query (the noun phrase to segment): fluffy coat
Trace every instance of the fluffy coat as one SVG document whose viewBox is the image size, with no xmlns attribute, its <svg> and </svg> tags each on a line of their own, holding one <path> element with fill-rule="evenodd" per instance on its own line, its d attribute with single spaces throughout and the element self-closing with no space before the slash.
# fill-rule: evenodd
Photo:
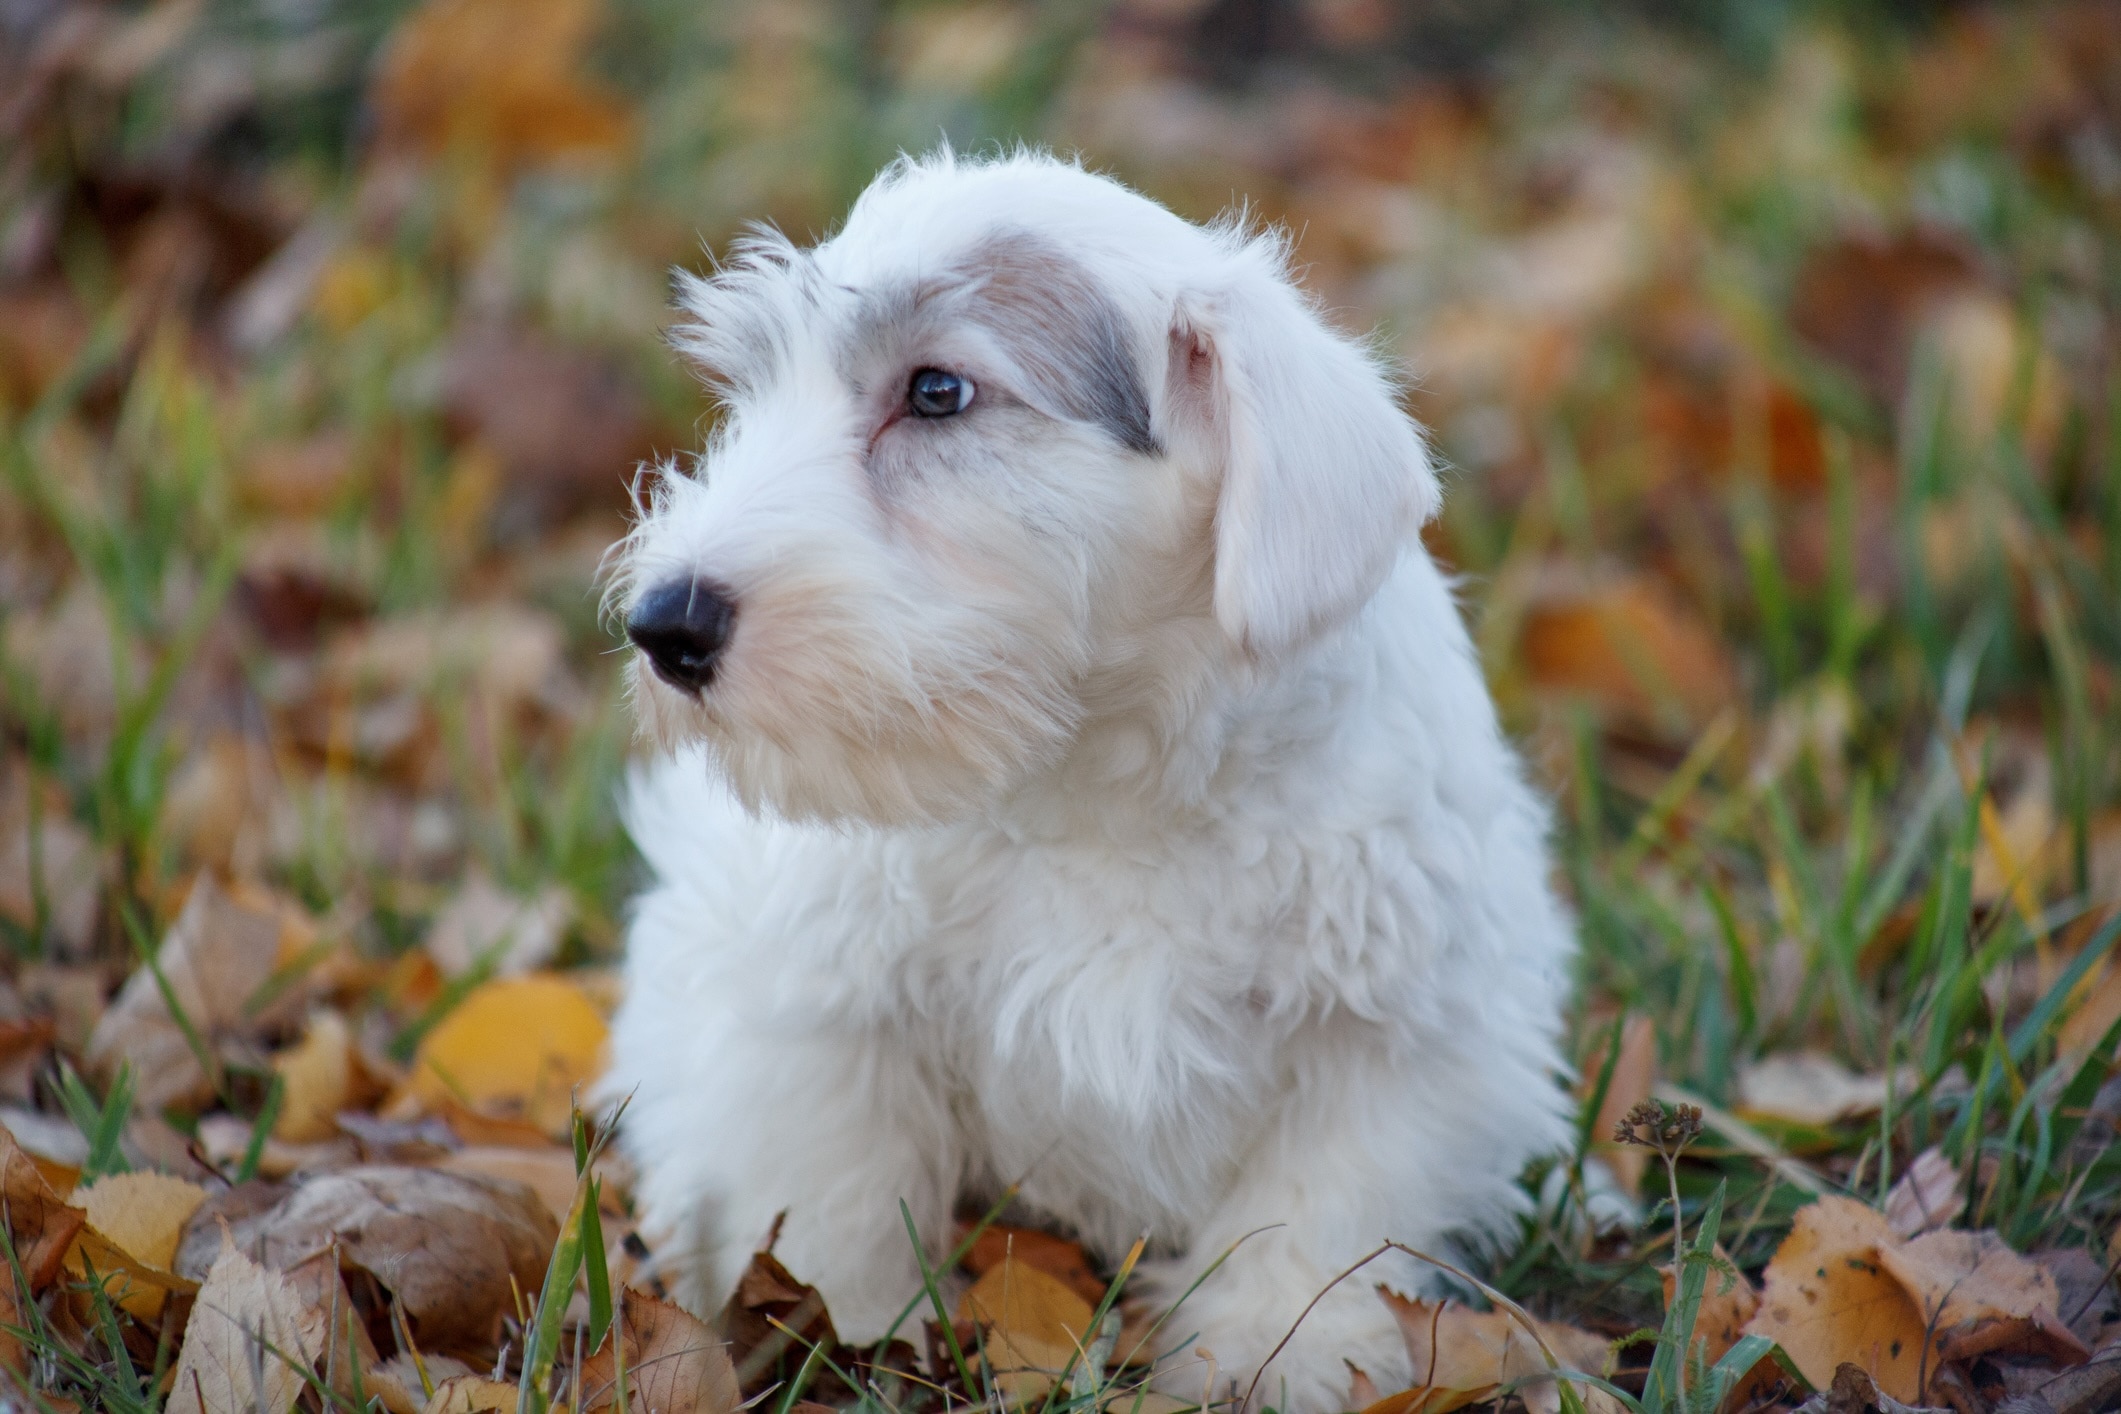
<svg viewBox="0 0 2121 1414">
<path fill-rule="evenodd" d="M 627 818 L 656 880 L 635 908 L 607 1095 L 632 1095 L 624 1131 L 649 1229 L 682 1300 L 710 1310 L 782 1210 L 778 1256 L 823 1292 L 844 1336 L 873 1339 L 918 1289 L 902 1198 L 932 1255 L 949 1246 L 954 1205 L 1021 1181 L 1021 1201 L 1110 1260 L 1147 1232 L 1146 1291 L 1171 1300 L 1235 1243 L 1237 1252 L 1168 1324 L 1170 1387 L 1244 1386 L 1321 1287 L 1387 1236 L 1424 1248 L 1501 1231 L 1522 1208 L 1521 1167 L 1567 1142 L 1557 1043 L 1571 929 L 1549 886 L 1545 813 L 1501 731 L 1449 588 L 1416 534 L 1440 495 L 1428 453 L 1373 356 L 1329 327 L 1289 281 L 1283 244 L 1232 221 L 1198 228 L 1109 180 L 1039 155 L 973 162 L 944 154 L 887 170 L 833 238 L 808 251 L 762 234 L 709 279 L 684 281 L 682 346 L 716 382 L 726 413 L 693 475 L 667 471 L 617 562 L 619 607 L 689 575 L 728 594 L 735 628 L 703 690 L 674 685 L 642 659 L 631 670 L 643 728 L 666 752 L 634 777 Z M 1413 1262 L 1379 1263 L 1322 1299 L 1264 1377 L 1261 1398 L 1292 1414 L 1343 1408 L 1351 1360 L 1388 1389 L 1412 1373 L 1374 1283 L 1424 1284 Z M 908 377 L 937 367 L 965 377 L 971 402 L 953 417 L 907 416 Z"/>
</svg>

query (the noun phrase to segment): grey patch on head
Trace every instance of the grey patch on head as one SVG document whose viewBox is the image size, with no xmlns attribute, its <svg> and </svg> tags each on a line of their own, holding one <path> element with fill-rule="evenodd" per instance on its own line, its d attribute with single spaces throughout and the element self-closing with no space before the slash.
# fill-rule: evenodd
<svg viewBox="0 0 2121 1414">
<path fill-rule="evenodd" d="M 1151 455 L 1162 451 L 1152 429 L 1150 405 L 1128 330 L 1117 306 L 1080 263 L 1053 243 L 1028 232 L 1004 230 L 972 246 L 945 276 L 866 292 L 857 327 L 857 345 L 873 353 L 902 341 L 914 341 L 950 317 L 977 322 L 999 341 L 1030 385 L 1027 390 L 1051 411 L 1071 420 L 1100 427 L 1128 450 Z"/>
<path fill-rule="evenodd" d="M 1122 445 L 1137 453 L 1154 454 L 1161 450 L 1152 430 L 1149 402 L 1126 325 L 1117 307 L 1081 264 L 1054 244 L 1028 232 L 1001 232 L 973 247 L 967 262 L 976 282 L 968 291 L 969 311 L 1006 345 L 1020 368 L 1073 418 L 1103 427 Z"/>
</svg>

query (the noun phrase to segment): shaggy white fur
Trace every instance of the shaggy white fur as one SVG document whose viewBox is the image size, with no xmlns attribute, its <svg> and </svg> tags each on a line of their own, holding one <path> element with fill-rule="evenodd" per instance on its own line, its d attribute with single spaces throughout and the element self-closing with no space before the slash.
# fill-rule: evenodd
<svg viewBox="0 0 2121 1414">
<path fill-rule="evenodd" d="M 633 1094 L 625 1131 L 649 1225 L 683 1301 L 712 1309 L 782 1209 L 781 1258 L 824 1292 L 843 1335 L 874 1338 L 918 1288 L 901 1198 L 932 1254 L 949 1246 L 953 1204 L 1022 1181 L 1022 1200 L 1111 1260 L 1147 1232 L 1149 1290 L 1171 1299 L 1235 1243 L 1237 1252 L 1170 1320 L 1172 1388 L 1239 1388 L 1338 1270 L 1389 1236 L 1423 1248 L 1497 1232 L 1522 1209 L 1521 1166 L 1567 1140 L 1556 1040 L 1572 931 L 1549 886 L 1545 815 L 1501 732 L 1449 588 L 1415 534 L 1440 495 L 1423 443 L 1374 358 L 1327 326 L 1288 280 L 1284 243 L 1231 221 L 1201 229 L 1107 179 L 1040 155 L 974 162 L 944 154 L 894 165 L 860 198 L 839 235 L 808 251 L 762 234 L 707 280 L 685 280 L 683 346 L 717 381 L 727 412 L 693 475 L 666 472 L 619 559 L 614 594 L 638 643 L 633 682 L 643 728 L 669 751 L 634 778 L 628 819 L 657 882 L 637 903 L 607 1095 Z M 1406 1261 L 1376 1264 L 1323 1299 L 1260 1382 L 1260 1400 L 1296 1414 L 1343 1408 L 1352 1361 L 1388 1389 L 1411 1372 L 1375 1283 L 1426 1284 Z"/>
</svg>

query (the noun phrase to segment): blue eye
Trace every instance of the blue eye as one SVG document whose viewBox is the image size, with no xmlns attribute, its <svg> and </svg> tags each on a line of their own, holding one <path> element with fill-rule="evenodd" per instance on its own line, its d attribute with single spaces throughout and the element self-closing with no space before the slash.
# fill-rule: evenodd
<svg viewBox="0 0 2121 1414">
<path fill-rule="evenodd" d="M 971 404 L 974 394 L 974 383 L 960 375 L 936 368 L 922 368 L 913 374 L 908 391 L 908 407 L 915 415 L 925 417 L 947 417 L 961 412 Z"/>
</svg>

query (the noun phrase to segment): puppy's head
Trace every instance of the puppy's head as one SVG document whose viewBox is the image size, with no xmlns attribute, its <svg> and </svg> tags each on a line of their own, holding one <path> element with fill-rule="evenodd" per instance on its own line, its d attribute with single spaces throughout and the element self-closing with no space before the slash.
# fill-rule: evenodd
<svg viewBox="0 0 2121 1414">
<path fill-rule="evenodd" d="M 725 415 L 693 475 L 665 474 L 621 558 L 613 592 L 634 645 L 633 684 L 645 730 L 666 743 L 704 739 L 747 804 L 795 817 L 934 821 L 972 810 L 1063 755 L 1089 719 L 1134 709 L 1184 662 L 1270 668 L 1349 617 L 1373 592 L 1438 495 L 1422 444 L 1381 371 L 1358 347 L 1327 329 L 1287 279 L 1282 244 L 1231 225 L 1196 228 L 1115 183 L 1043 156 L 971 164 L 947 155 L 894 166 L 859 200 L 840 234 L 810 251 L 759 234 L 709 279 L 680 278 L 687 322 L 677 341 L 715 384 Z"/>
</svg>

